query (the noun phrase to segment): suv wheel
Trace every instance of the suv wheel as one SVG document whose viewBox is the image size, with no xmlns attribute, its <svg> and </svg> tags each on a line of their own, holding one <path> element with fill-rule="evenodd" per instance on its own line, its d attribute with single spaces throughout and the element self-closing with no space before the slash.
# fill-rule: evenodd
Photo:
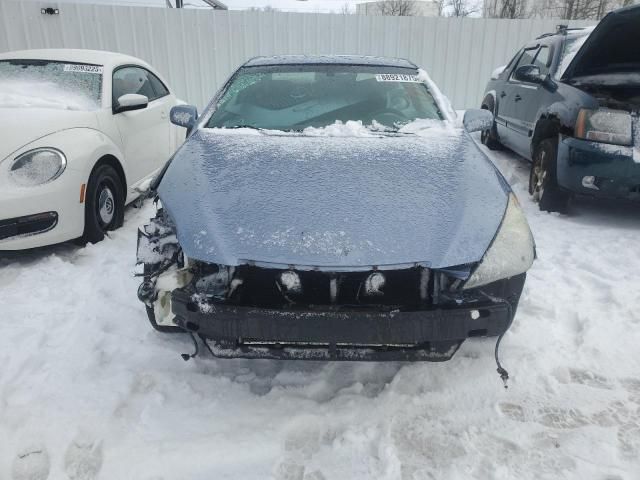
<svg viewBox="0 0 640 480">
<path fill-rule="evenodd" d="M 482 131 L 481 134 L 481 142 L 491 150 L 498 150 L 502 148 L 502 145 L 498 139 L 496 123 L 494 118 L 493 126 L 490 129 Z M 495 117 L 495 107 L 493 99 L 489 96 L 483 104 L 482 109 L 489 110 Z"/>
<path fill-rule="evenodd" d="M 556 172 L 557 152 L 557 140 L 549 138 L 541 141 L 535 148 L 531 169 L 529 183 L 529 192 L 533 200 L 538 203 L 540 210 L 552 212 L 565 212 L 570 198 L 570 193 L 560 187 L 557 182 Z"/>
</svg>

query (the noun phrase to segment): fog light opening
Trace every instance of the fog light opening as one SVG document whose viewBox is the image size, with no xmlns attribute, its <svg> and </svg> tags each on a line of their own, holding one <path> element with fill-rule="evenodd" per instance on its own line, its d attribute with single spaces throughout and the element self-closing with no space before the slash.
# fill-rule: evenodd
<svg viewBox="0 0 640 480">
<path fill-rule="evenodd" d="M 593 176 L 584 176 L 582 179 L 582 186 L 586 188 L 597 190 L 599 190 L 599 188 L 597 185 L 597 177 Z"/>
<path fill-rule="evenodd" d="M 368 276 L 365 282 L 365 293 L 368 295 L 382 295 L 383 291 L 382 290 L 384 286 L 386 281 L 384 275 L 379 272 L 374 272 Z"/>
<path fill-rule="evenodd" d="M 293 271 L 289 270 L 284 272 L 280 275 L 279 281 L 280 285 L 286 292 L 291 293 L 301 293 L 302 287 L 299 275 Z"/>
</svg>

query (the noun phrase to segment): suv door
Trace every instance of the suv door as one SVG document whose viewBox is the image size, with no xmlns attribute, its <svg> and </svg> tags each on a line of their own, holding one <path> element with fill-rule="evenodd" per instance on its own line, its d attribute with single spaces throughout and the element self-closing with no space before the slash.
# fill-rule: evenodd
<svg viewBox="0 0 640 480">
<path fill-rule="evenodd" d="M 117 105 L 117 99 L 122 95 L 131 93 L 145 95 L 149 101 L 147 108 L 114 114 L 114 119 L 118 128 L 123 146 L 128 177 L 129 186 L 133 186 L 153 173 L 163 165 L 169 157 L 170 145 L 168 111 L 171 107 L 169 103 L 170 96 L 168 90 L 154 74 L 139 66 L 123 66 L 113 71 L 112 88 L 113 106 Z"/>
<path fill-rule="evenodd" d="M 531 154 L 531 143 L 538 111 L 546 96 L 546 91 L 544 86 L 540 84 L 517 82 L 514 87 L 516 91 L 516 97 L 520 96 L 519 104 L 516 108 L 516 112 L 513 129 L 516 133 L 514 137 L 515 143 L 514 150 L 524 157 L 529 158 Z M 541 45 L 532 63 L 537 66 L 540 70 L 541 75 L 547 76 L 553 59 L 553 51 L 551 47 L 547 45 Z"/>
<path fill-rule="evenodd" d="M 527 136 L 527 130 L 524 126 L 525 111 L 526 109 L 525 102 L 530 99 L 531 95 L 536 89 L 536 85 L 519 82 L 514 79 L 514 73 L 519 66 L 533 64 L 540 47 L 536 45 L 536 47 L 526 48 L 509 74 L 509 77 L 502 87 L 501 91 L 496 93 L 500 96 L 499 116 L 504 128 L 499 132 L 501 141 L 507 146 L 518 153 L 522 154 L 521 149 L 523 140 L 523 136 Z"/>
</svg>

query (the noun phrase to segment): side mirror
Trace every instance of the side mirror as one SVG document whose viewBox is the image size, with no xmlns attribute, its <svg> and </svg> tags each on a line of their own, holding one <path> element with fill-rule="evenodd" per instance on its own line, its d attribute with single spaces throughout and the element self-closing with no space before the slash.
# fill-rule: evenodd
<svg viewBox="0 0 640 480">
<path fill-rule="evenodd" d="M 170 120 L 173 124 L 187 129 L 187 136 L 196 124 L 198 116 L 197 109 L 195 106 L 189 105 L 178 105 L 173 107 L 170 111 Z"/>
<path fill-rule="evenodd" d="M 117 100 L 117 105 L 114 105 L 113 112 L 118 113 L 129 111 L 137 110 L 146 108 L 148 104 L 148 97 L 138 94 L 127 94 L 120 96 Z"/>
<path fill-rule="evenodd" d="M 463 125 L 465 129 L 469 133 L 488 130 L 492 128 L 494 120 L 494 116 L 490 111 L 483 109 L 470 109 L 465 112 L 463 119 Z"/>
<path fill-rule="evenodd" d="M 542 75 L 539 67 L 535 65 L 522 65 L 517 68 L 514 73 L 514 78 L 516 81 L 528 83 L 538 84 L 542 84 L 546 77 Z"/>
</svg>

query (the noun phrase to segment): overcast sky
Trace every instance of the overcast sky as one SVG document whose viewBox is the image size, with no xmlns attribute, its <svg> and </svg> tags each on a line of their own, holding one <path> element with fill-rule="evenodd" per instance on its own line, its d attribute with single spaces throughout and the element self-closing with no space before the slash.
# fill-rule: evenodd
<svg viewBox="0 0 640 480">
<path fill-rule="evenodd" d="M 297 0 L 219 0 L 224 3 L 231 9 L 245 9 L 251 7 L 259 7 L 270 6 L 282 10 L 304 12 L 339 12 L 345 4 L 349 4 L 352 11 L 355 11 L 355 7 L 356 3 L 360 3 L 365 0 L 307 0 L 303 1 Z M 165 0 L 59 0 L 62 1 L 72 1 L 76 3 L 91 3 L 133 5 L 162 6 L 166 5 Z M 184 0 L 185 6 L 190 7 L 198 7 L 202 8 L 206 5 L 200 0 Z M 175 0 L 171 0 L 171 4 L 175 4 Z"/>
</svg>

